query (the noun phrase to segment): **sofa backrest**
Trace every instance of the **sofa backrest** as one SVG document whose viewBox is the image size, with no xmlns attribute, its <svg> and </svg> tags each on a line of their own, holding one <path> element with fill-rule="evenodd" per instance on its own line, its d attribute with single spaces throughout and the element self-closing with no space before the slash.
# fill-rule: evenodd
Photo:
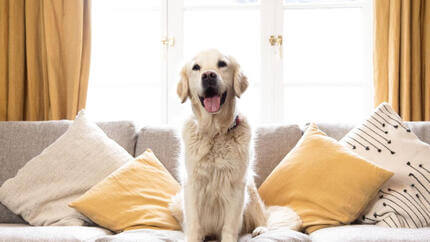
<svg viewBox="0 0 430 242">
<path fill-rule="evenodd" d="M 318 127 L 323 131 L 329 136 L 339 140 L 345 136 L 355 125 L 349 124 L 345 124 L 323 123 L 317 123 Z M 416 134 L 419 139 L 424 142 L 430 144 L 430 122 L 426 121 L 424 122 L 406 122 L 406 123 L 411 129 L 414 134 Z"/>
<path fill-rule="evenodd" d="M 286 125 L 284 126 L 267 126 L 256 128 L 254 136 L 254 169 L 256 174 L 255 181 L 258 188 L 261 184 L 283 158 L 295 145 L 302 135 L 302 131 L 298 125 Z"/>
<path fill-rule="evenodd" d="M 0 122 L 0 185 L 9 178 L 14 177 L 19 169 L 28 161 L 39 154 L 65 132 L 71 123 L 71 121 L 62 120 L 60 121 L 29 122 Z M 98 124 L 105 133 L 119 144 L 133 156 L 136 140 L 136 128 L 132 122 L 126 122 L 120 121 L 118 122 L 102 122 Z M 23 223 L 22 219 L 12 213 L 0 203 L 0 223 Z"/>
<path fill-rule="evenodd" d="M 254 137 L 255 149 L 255 162 L 256 180 L 256 184 L 260 185 L 278 163 L 295 145 L 302 135 L 302 131 L 298 125 L 287 125 L 285 126 L 270 126 L 260 127 L 256 129 Z M 179 159 L 181 155 L 181 144 L 179 135 L 176 129 L 169 127 L 144 127 L 139 132 L 136 147 L 136 157 L 149 148 L 152 149 L 154 153 L 174 177 L 178 180 L 178 171 Z"/>
<path fill-rule="evenodd" d="M 135 152 L 135 156 L 138 156 L 143 153 L 146 149 L 150 148 L 171 174 L 178 180 L 178 159 L 180 155 L 181 148 L 181 144 L 178 132 L 178 130 L 171 127 L 143 127 L 138 133 L 138 134 Z"/>
<path fill-rule="evenodd" d="M 303 127 L 296 125 L 278 125 L 274 126 L 263 126 L 255 128 L 254 141 L 254 155 L 255 159 L 254 167 L 256 174 L 255 183 L 258 187 L 285 156 L 295 145 L 301 137 L 303 133 Z M 152 149 L 156 155 L 174 177 L 178 180 L 178 160 L 181 151 L 180 140 L 177 130 L 167 127 L 144 127 L 139 132 L 136 147 L 136 156 L 142 153 L 148 148 Z M 351 124 L 317 123 L 318 127 L 329 136 L 339 140 L 347 134 L 355 125 Z M 409 126 L 416 135 L 423 141 L 430 144 L 430 122 L 408 122 Z"/>
<path fill-rule="evenodd" d="M 71 123 L 70 121 L 47 121 L 43 122 L 0 122 L 0 186 L 7 179 L 15 176 L 17 172 L 25 163 L 38 154 L 45 148 L 63 134 Z M 171 127 L 144 127 L 137 132 L 132 122 L 120 121 L 116 122 L 104 122 L 98 123 L 105 133 L 128 151 L 132 156 L 138 156 L 148 148 L 152 149 L 156 155 L 174 177 L 178 179 L 178 159 L 181 151 L 180 140 L 177 130 Z M 275 126 L 264 126 L 256 128 L 254 136 L 256 182 L 257 187 L 263 182 L 273 169 L 294 146 L 303 134 L 303 127 L 296 125 L 279 125 Z M 354 126 L 345 124 L 333 124 L 319 123 L 319 127 L 330 136 L 338 140 L 342 138 Z M 410 122 L 409 125 L 412 130 L 422 141 L 430 143 L 430 122 Z M 0 204 L 0 223 L 24 223 L 21 219 Z"/>
</svg>

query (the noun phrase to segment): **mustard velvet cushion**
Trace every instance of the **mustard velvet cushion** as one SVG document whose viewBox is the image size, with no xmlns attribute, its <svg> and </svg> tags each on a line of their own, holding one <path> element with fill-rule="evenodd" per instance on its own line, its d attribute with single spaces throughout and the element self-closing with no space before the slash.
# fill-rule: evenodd
<svg viewBox="0 0 430 242">
<path fill-rule="evenodd" d="M 78 199 L 68 204 L 86 216 L 99 225 L 115 232 L 144 228 L 174 230 L 179 230 L 180 226 L 170 212 L 168 208 L 168 204 L 172 196 L 176 194 L 180 189 L 180 185 L 178 183 L 156 157 L 149 149 L 135 159 L 127 163 L 99 183 L 94 186 Z"/>
<path fill-rule="evenodd" d="M 272 172 L 261 186 L 259 192 L 266 205 L 288 206 L 296 211 L 303 223 L 302 228 L 307 234 L 316 230 L 327 227 L 348 224 L 355 220 L 366 206 L 374 197 L 382 185 L 391 177 L 393 173 L 378 167 L 355 154 L 332 138 L 321 132 L 315 124 L 311 124 L 297 144 Z"/>
</svg>

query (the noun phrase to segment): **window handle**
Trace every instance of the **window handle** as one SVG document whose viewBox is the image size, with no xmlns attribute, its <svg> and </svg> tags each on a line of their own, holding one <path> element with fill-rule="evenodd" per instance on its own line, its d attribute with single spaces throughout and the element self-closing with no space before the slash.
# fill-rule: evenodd
<svg viewBox="0 0 430 242">
<path fill-rule="evenodd" d="M 161 41 L 162 45 L 166 46 L 167 47 L 173 47 L 175 44 L 175 38 L 173 37 L 168 37 L 166 36 L 162 38 Z"/>
<path fill-rule="evenodd" d="M 275 46 L 277 41 L 277 38 L 273 35 L 272 34 L 269 38 L 269 42 L 271 46 Z"/>
<path fill-rule="evenodd" d="M 272 35 L 269 38 L 269 42 L 272 47 L 279 47 L 275 49 L 274 50 L 276 55 L 280 57 L 282 60 L 283 50 L 283 36 L 281 35 L 276 35 L 278 36 Z"/>
<path fill-rule="evenodd" d="M 277 44 L 280 46 L 284 45 L 283 44 L 283 36 L 282 35 L 278 35 L 277 38 Z"/>
<path fill-rule="evenodd" d="M 278 36 L 272 35 L 269 38 L 269 42 L 271 46 L 282 46 L 283 42 L 283 36 L 281 35 L 276 35 Z"/>
</svg>

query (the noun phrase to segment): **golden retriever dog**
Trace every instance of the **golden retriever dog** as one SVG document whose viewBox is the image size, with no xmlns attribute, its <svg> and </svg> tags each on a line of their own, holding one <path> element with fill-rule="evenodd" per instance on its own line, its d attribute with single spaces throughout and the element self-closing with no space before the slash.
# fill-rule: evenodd
<svg viewBox="0 0 430 242">
<path fill-rule="evenodd" d="M 248 86 L 247 78 L 234 58 L 224 55 L 216 50 L 207 50 L 201 52 L 183 67 L 181 73 L 181 79 L 177 87 L 177 92 L 183 104 L 187 99 L 191 101 L 193 116 L 185 122 L 182 134 L 183 142 L 185 149 L 184 160 L 185 172 L 182 177 L 182 191 L 172 199 L 170 206 L 173 215 L 182 225 L 188 242 L 201 241 L 208 237 L 218 239 L 224 242 L 236 242 L 240 233 L 252 233 L 253 237 L 273 228 L 282 227 L 298 230 L 302 222 L 294 211 L 285 207 L 273 207 L 266 209 L 257 191 L 254 181 L 251 160 L 251 129 L 245 117 L 237 112 L 236 105 L 236 100 L 244 93 Z"/>
</svg>

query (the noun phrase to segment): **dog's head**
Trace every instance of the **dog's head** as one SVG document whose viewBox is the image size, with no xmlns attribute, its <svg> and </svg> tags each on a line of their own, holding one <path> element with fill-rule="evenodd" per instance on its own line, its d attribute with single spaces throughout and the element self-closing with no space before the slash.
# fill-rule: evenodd
<svg viewBox="0 0 430 242">
<path fill-rule="evenodd" d="M 214 115 L 222 111 L 224 107 L 236 97 L 240 97 L 243 92 L 247 89 L 248 83 L 247 78 L 242 72 L 239 65 L 233 57 L 224 55 L 217 50 L 210 50 L 202 51 L 183 67 L 181 73 L 181 78 L 177 87 L 177 93 L 183 104 L 189 97 L 193 105 L 194 111 L 197 107 L 200 113 L 205 112 L 209 114 Z"/>
</svg>

